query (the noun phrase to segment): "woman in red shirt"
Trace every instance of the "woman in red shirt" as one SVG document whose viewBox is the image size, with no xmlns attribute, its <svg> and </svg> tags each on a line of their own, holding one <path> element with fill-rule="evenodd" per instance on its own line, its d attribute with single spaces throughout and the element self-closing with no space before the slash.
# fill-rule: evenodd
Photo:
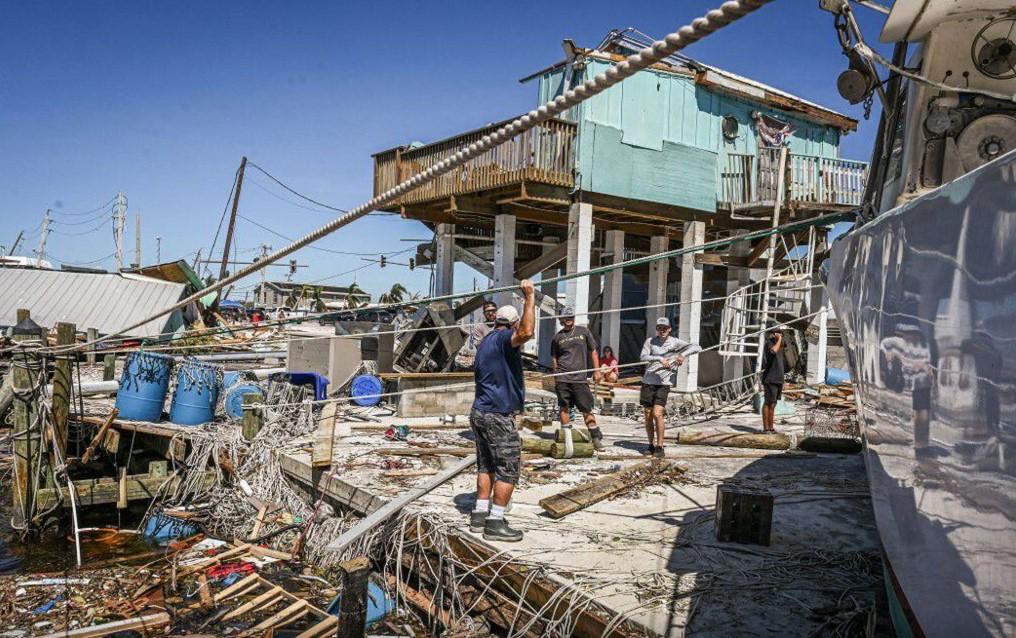
<svg viewBox="0 0 1016 638">
<path fill-rule="evenodd" d="M 604 346 L 600 360 L 600 370 L 602 377 L 605 382 L 612 383 L 616 382 L 619 377 L 619 371 L 618 362 L 610 346 Z"/>
</svg>

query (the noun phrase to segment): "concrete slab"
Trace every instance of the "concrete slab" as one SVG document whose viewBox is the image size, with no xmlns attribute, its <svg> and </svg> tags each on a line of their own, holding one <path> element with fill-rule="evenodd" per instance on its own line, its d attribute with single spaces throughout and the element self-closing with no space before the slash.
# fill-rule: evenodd
<svg viewBox="0 0 1016 638">
<path fill-rule="evenodd" d="M 509 510 L 510 524 L 527 532 L 523 542 L 515 544 L 487 543 L 521 564 L 538 566 L 557 581 L 584 592 L 615 614 L 629 618 L 652 635 L 808 635 L 863 620 L 864 611 L 880 597 L 882 574 L 878 543 L 861 456 L 783 454 L 756 450 L 669 445 L 667 455 L 686 470 L 679 480 L 626 493 L 555 521 L 544 514 L 538 500 L 642 459 L 645 434 L 639 421 L 614 417 L 599 418 L 609 446 L 602 458 L 555 461 L 560 477 L 548 482 L 527 468 Z M 394 457 L 382 453 L 393 448 L 459 447 L 472 445 L 467 423 L 460 415 L 460 424 L 427 430 L 436 420 L 383 417 L 375 424 L 354 423 L 354 436 L 335 442 L 335 478 L 355 491 L 386 500 L 427 478 L 411 471 L 438 471 L 443 461 L 434 456 Z M 731 482 L 770 489 L 775 497 L 773 539 L 769 547 L 716 542 L 713 515 L 717 484 Z M 466 473 L 441 486 L 410 507 L 410 512 L 423 513 L 466 535 L 466 514 L 472 509 L 475 475 Z M 759 416 L 737 412 L 706 424 L 710 430 L 757 431 Z M 409 443 L 385 440 L 381 431 L 393 422 L 410 425 Z M 777 427 L 789 431 L 803 431 L 804 415 L 784 419 Z M 284 460 L 289 468 L 304 468 L 310 457 L 297 452 Z M 406 467 L 390 469 L 393 458 Z"/>
</svg>

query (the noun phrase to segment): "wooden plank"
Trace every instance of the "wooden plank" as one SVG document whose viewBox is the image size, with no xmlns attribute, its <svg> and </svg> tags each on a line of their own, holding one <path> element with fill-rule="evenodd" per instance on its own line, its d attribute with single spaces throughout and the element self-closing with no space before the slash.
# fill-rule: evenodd
<svg viewBox="0 0 1016 638">
<path fill-rule="evenodd" d="M 216 603 L 224 601 L 236 595 L 250 585 L 259 583 L 261 578 L 258 574 L 252 573 L 215 594 L 214 599 Z M 206 566 L 203 561 L 202 569 Z"/>
<path fill-rule="evenodd" d="M 258 596 L 228 612 L 221 620 L 223 622 L 236 618 L 257 609 L 268 609 L 286 597 L 281 587 L 275 586 Z"/>
<path fill-rule="evenodd" d="M 150 615 L 70 630 L 66 629 L 45 635 L 41 638 L 99 638 L 116 633 L 128 631 L 144 632 L 168 626 L 171 622 L 169 614 L 165 612 Z"/>
<path fill-rule="evenodd" d="M 313 446 L 311 454 L 311 466 L 315 468 L 323 468 L 330 467 L 332 463 L 333 446 L 336 433 L 336 423 L 338 417 L 339 406 L 335 402 L 324 405 L 317 422 L 313 437 Z"/>
<path fill-rule="evenodd" d="M 653 460 L 636 464 L 621 471 L 601 477 L 540 500 L 539 505 L 553 518 L 558 519 L 592 505 L 633 487 L 644 483 L 670 467 L 670 463 Z"/>
<path fill-rule="evenodd" d="M 352 528 L 345 532 L 327 546 L 328 550 L 338 552 L 343 551 L 369 531 L 403 509 L 408 504 L 418 499 L 475 464 L 476 460 L 475 454 L 470 454 L 437 475 L 399 497 L 390 501 L 363 519 Z"/>
<path fill-rule="evenodd" d="M 367 608 L 367 590 L 370 567 L 368 558 L 362 556 L 357 558 L 340 563 L 338 567 L 341 574 L 342 585 L 338 621 L 338 638 L 360 638 L 365 635 Z"/>
<path fill-rule="evenodd" d="M 293 603 L 254 627 L 244 632 L 244 635 L 258 635 L 266 630 L 278 628 L 296 620 L 307 613 L 309 604 L 306 600 L 301 599 Z M 361 632 L 360 637 L 364 636 Z"/>
<path fill-rule="evenodd" d="M 413 588 L 401 581 L 393 574 L 387 574 L 387 580 L 388 584 L 391 589 L 397 589 L 405 599 L 415 606 L 428 617 L 434 617 L 446 628 L 451 627 L 452 621 L 450 614 L 434 602 L 432 598 Z"/>
<path fill-rule="evenodd" d="M 338 620 L 335 616 L 328 615 L 328 617 L 316 624 L 297 636 L 297 638 L 318 638 L 322 636 L 337 625 Z"/>
<path fill-rule="evenodd" d="M 82 479 L 74 481 L 78 507 L 114 503 L 118 501 L 120 493 L 120 480 L 111 477 L 92 479 Z M 126 496 L 128 501 L 145 500 L 150 499 L 166 482 L 178 480 L 176 475 L 165 477 L 153 477 L 147 474 L 125 475 Z M 57 488 L 46 488 L 38 491 L 38 501 L 41 505 L 53 502 L 57 497 Z M 216 481 L 216 472 L 207 470 L 202 485 L 209 487 Z M 64 499 L 64 507 L 70 507 L 70 499 Z"/>
</svg>

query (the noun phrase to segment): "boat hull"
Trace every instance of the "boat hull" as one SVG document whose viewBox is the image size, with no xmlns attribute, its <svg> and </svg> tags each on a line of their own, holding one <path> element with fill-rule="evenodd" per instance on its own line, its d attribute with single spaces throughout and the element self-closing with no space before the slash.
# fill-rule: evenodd
<svg viewBox="0 0 1016 638">
<path fill-rule="evenodd" d="M 1016 152 L 1012 152 L 942 187 L 890 211 L 837 240 L 828 261 L 827 287 L 840 325 L 855 386 L 875 514 L 883 547 L 914 626 L 897 630 L 932 636 L 1010 636 L 1016 634 L 1016 195 Z"/>
</svg>

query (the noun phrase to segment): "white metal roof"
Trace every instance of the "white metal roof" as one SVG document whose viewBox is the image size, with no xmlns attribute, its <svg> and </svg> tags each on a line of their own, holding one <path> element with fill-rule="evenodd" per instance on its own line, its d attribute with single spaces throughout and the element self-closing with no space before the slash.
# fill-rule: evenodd
<svg viewBox="0 0 1016 638">
<path fill-rule="evenodd" d="M 179 301 L 183 296 L 185 285 L 132 274 L 98 273 L 85 273 L 23 268 L 0 267 L 0 325 L 14 325 L 16 321 L 16 310 L 20 308 L 30 309 L 33 321 L 42 326 L 52 328 L 58 322 L 73 322 L 79 331 L 95 328 L 102 334 L 111 334 Z M 173 313 L 128 332 L 127 336 L 150 337 L 168 331 Z"/>
</svg>

